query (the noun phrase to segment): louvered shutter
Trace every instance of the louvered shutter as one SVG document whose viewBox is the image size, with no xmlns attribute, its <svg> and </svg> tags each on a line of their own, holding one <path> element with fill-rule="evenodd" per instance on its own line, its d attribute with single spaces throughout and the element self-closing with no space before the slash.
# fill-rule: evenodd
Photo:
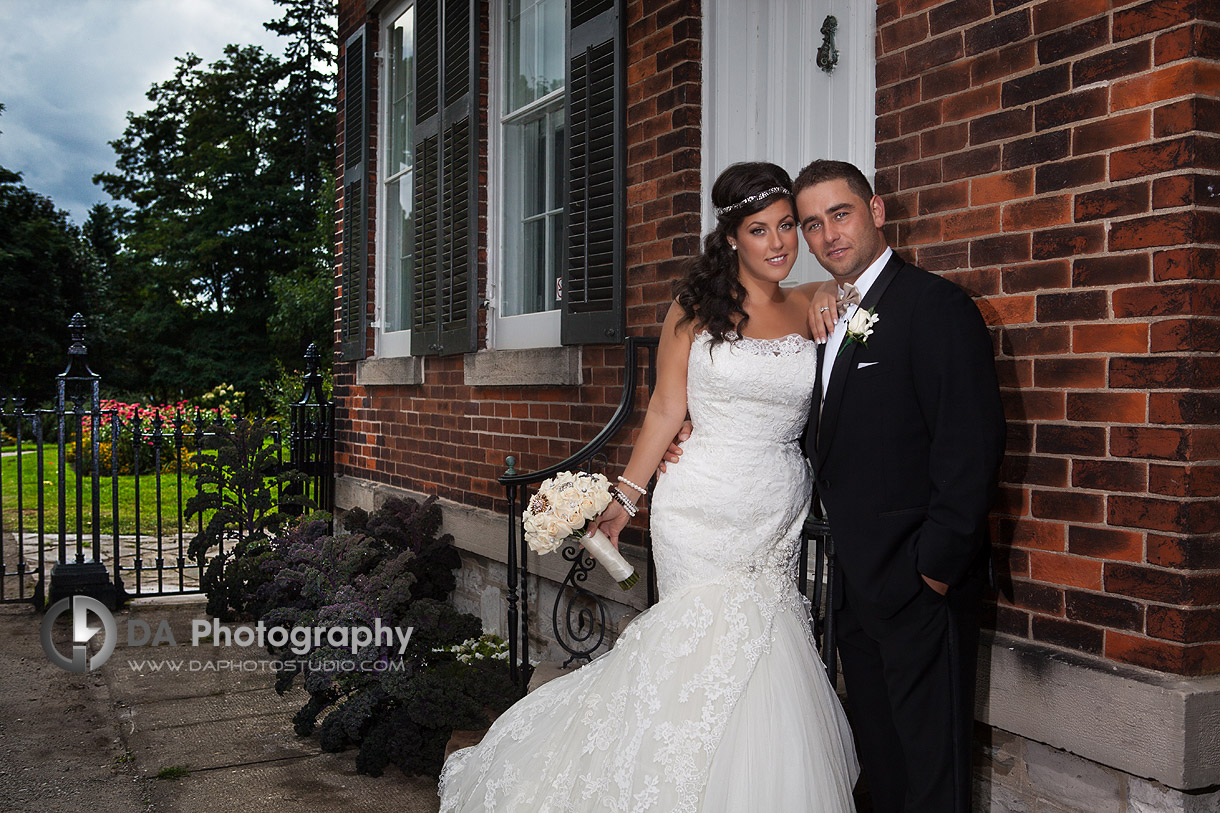
<svg viewBox="0 0 1220 813">
<path fill-rule="evenodd" d="M 357 360 L 365 357 L 367 320 L 367 214 L 368 96 L 368 60 L 365 31 L 362 27 L 346 41 L 344 59 L 344 155 L 342 179 L 343 183 L 340 324 L 340 351 L 342 360 Z"/>
<path fill-rule="evenodd" d="M 623 0 L 571 0 L 569 11 L 566 119 L 568 180 L 565 201 L 567 248 L 562 289 L 561 337 L 563 344 L 622 342 L 624 334 L 625 170 L 626 93 L 625 12 Z"/>
<path fill-rule="evenodd" d="M 474 103 L 476 67 L 477 17 L 474 0 L 420 0 L 416 5 L 416 94 L 414 215 L 416 219 L 412 353 L 416 355 L 465 353 L 475 350 L 477 334 L 477 164 L 476 160 L 477 126 Z"/>
</svg>

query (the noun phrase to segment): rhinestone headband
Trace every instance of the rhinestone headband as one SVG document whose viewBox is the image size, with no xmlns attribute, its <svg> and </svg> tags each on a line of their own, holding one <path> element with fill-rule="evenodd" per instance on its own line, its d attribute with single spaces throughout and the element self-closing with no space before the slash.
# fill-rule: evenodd
<svg viewBox="0 0 1220 813">
<path fill-rule="evenodd" d="M 780 194 L 791 195 L 790 191 L 786 188 L 781 186 L 776 186 L 756 194 L 748 197 L 742 200 L 724 207 L 716 209 L 717 217 L 721 216 L 754 202 L 770 196 L 774 194 Z"/>
</svg>

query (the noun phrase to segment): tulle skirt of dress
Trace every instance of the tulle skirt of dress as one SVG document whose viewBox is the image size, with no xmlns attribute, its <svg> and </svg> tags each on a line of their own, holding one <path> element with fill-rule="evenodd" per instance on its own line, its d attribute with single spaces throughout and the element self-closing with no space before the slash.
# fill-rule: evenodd
<svg viewBox="0 0 1220 813">
<path fill-rule="evenodd" d="M 656 813 L 841 813 L 854 810 L 850 794 L 859 770 L 844 713 L 812 645 L 803 602 L 792 585 L 761 576 L 750 582 L 721 581 L 691 588 L 658 603 L 632 622 L 609 653 L 568 675 L 545 684 L 501 715 L 479 746 L 456 752 L 446 764 L 441 782 L 442 813 L 450 811 Z"/>
</svg>

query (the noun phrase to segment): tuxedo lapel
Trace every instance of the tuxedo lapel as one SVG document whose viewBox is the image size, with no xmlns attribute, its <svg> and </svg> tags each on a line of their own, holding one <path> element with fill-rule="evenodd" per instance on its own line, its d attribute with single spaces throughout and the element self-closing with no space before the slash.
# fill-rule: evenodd
<svg viewBox="0 0 1220 813">
<path fill-rule="evenodd" d="M 817 455 L 819 464 L 824 462 L 834 439 L 846 380 L 854 367 L 853 357 L 858 345 L 855 341 L 848 343 L 845 336 L 839 355 L 835 358 L 825 399 L 819 412 L 820 423 L 815 425 L 817 432 Z M 873 307 L 879 302 L 885 291 L 898 272 L 906 263 L 894 252 L 858 307 L 864 311 Z M 818 384 L 821 385 L 822 360 L 819 355 Z M 884 329 L 884 324 L 879 322 L 879 329 Z"/>
<path fill-rule="evenodd" d="M 816 349 L 816 366 L 815 391 L 811 403 L 811 423 L 814 440 L 814 450 L 817 446 L 820 422 L 823 390 L 822 379 L 826 346 L 825 344 L 819 344 Z"/>
</svg>

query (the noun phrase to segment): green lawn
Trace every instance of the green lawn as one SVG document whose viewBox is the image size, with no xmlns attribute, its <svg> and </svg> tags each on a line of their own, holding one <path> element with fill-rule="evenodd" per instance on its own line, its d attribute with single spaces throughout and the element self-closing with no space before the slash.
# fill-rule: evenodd
<svg viewBox="0 0 1220 813">
<path fill-rule="evenodd" d="M 138 525 L 142 534 L 153 535 L 157 533 L 157 503 L 162 505 L 161 534 L 177 534 L 179 520 L 179 488 L 182 507 L 196 492 L 193 474 L 183 472 L 180 483 L 176 473 L 161 475 L 161 490 L 158 496 L 156 474 L 118 477 L 118 496 L 119 534 L 134 534 Z M 30 451 L 22 454 L 22 484 L 24 527 L 26 533 L 36 532 L 38 525 L 38 477 L 36 452 Z M 4 531 L 17 531 L 17 454 L 0 457 L 0 494 L 2 498 Z M 59 475 L 55 448 L 51 445 L 44 454 L 45 533 L 58 533 L 59 527 Z M 112 478 L 103 475 L 99 484 L 100 532 L 104 534 L 114 533 Z M 75 472 L 69 464 L 65 484 L 66 525 L 69 530 L 76 531 L 77 481 Z M 82 531 L 92 532 L 92 483 L 86 476 L 82 479 L 81 500 Z M 184 518 L 186 534 L 193 536 L 199 521 Z M 139 497 L 139 513 L 137 519 L 136 504 L 137 492 Z"/>
</svg>

